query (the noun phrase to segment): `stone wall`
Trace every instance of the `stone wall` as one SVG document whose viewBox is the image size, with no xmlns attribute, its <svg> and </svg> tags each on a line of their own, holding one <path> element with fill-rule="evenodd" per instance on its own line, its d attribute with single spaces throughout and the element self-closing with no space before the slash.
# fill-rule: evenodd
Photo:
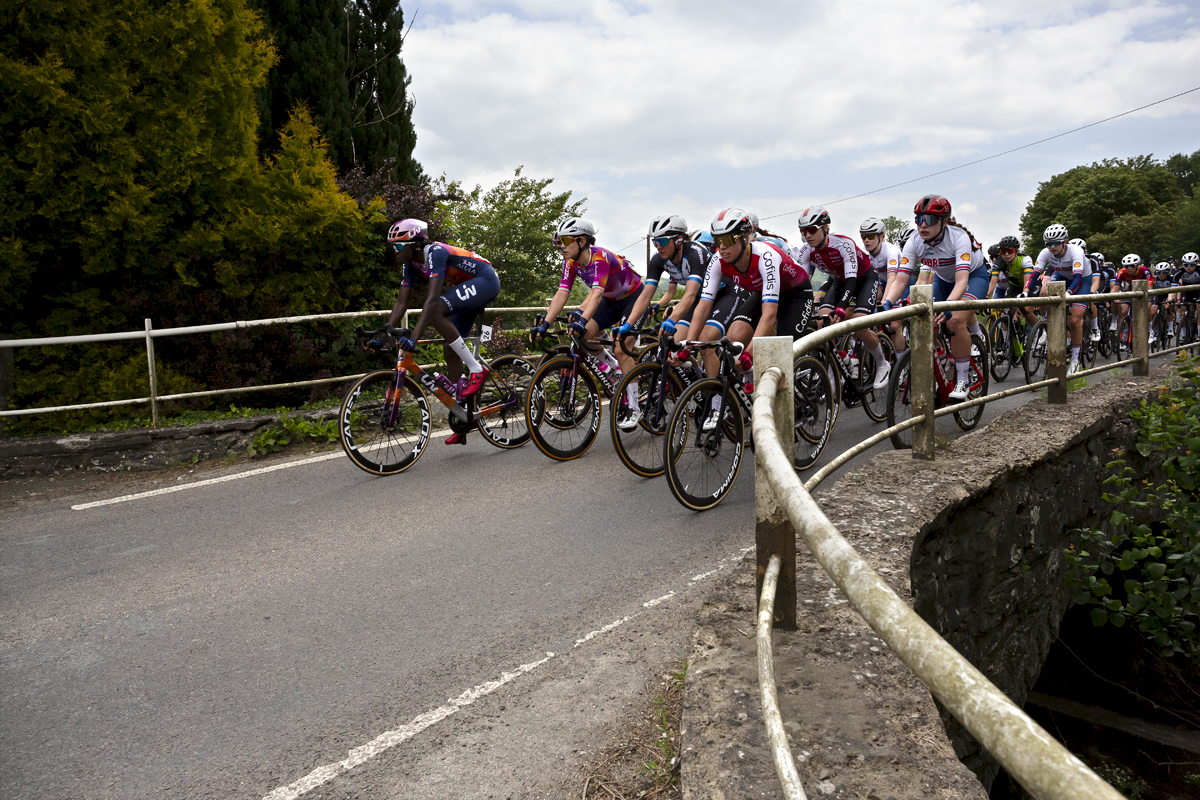
<svg viewBox="0 0 1200 800">
<path fill-rule="evenodd" d="M 885 453 L 858 470 L 863 479 L 847 476 L 819 499 L 828 516 L 852 542 L 874 527 L 911 541 L 910 572 L 911 600 L 916 611 L 1015 702 L 1021 706 L 1039 674 L 1069 602 L 1062 552 L 1071 542 L 1070 529 L 1107 520 L 1108 510 L 1101 499 L 1104 465 L 1117 454 L 1131 449 L 1138 433 L 1129 408 L 1153 395 L 1170 374 L 1164 367 L 1148 378 L 1118 377 L 1070 394 L 1068 406 L 1052 406 L 1040 398 L 1001 416 L 983 429 L 963 436 L 938 453 L 935 462 L 916 462 L 905 452 Z M 939 704 L 943 723 L 959 757 L 989 789 L 1000 766 Z M 1136 468 L 1147 469 L 1135 451 L 1129 459 Z"/>
</svg>

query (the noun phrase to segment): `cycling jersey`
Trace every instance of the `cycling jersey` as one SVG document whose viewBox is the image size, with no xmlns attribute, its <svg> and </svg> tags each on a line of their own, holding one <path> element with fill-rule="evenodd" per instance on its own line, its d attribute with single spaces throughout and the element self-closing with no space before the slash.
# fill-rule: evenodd
<svg viewBox="0 0 1200 800">
<path fill-rule="evenodd" d="M 1149 269 L 1144 264 L 1134 268 L 1126 267 L 1122 267 L 1116 274 L 1115 279 L 1121 286 L 1123 291 L 1127 291 L 1131 290 L 1133 281 L 1138 280 L 1147 280 L 1149 283 L 1149 288 L 1154 288 L 1154 278 Z"/>
<path fill-rule="evenodd" d="M 846 280 L 862 277 L 871 269 L 871 259 L 848 237 L 836 234 L 827 234 L 825 246 L 818 249 L 806 244 L 800 248 L 796 262 L 808 273 L 813 272 L 813 266 L 831 277 Z"/>
<path fill-rule="evenodd" d="M 1010 282 L 1016 285 L 1025 286 L 1034 268 L 1032 258 L 1025 254 L 1018 253 L 1010 264 L 1003 261 L 1003 257 L 998 257 L 996 261 L 991 268 L 991 274 L 997 276 L 1000 283 Z"/>
<path fill-rule="evenodd" d="M 612 300 L 620 300 L 639 290 L 642 284 L 641 278 L 634 270 L 628 260 L 612 251 L 592 245 L 588 250 L 589 256 L 586 264 L 582 264 L 570 259 L 564 259 L 560 289 L 569 291 L 578 276 L 590 290 L 599 287 L 603 288 L 603 297 Z"/>
<path fill-rule="evenodd" d="M 1184 269 L 1177 277 L 1175 285 L 1181 287 L 1187 287 L 1200 285 L 1200 269 L 1189 272 Z M 1182 303 L 1190 305 L 1195 304 L 1200 300 L 1200 291 L 1190 291 L 1192 292 L 1181 293 L 1180 298 Z"/>
<path fill-rule="evenodd" d="M 682 246 L 682 257 L 680 265 L 676 265 L 673 259 L 665 259 L 657 253 L 651 257 L 647 270 L 646 284 L 658 287 L 663 270 L 667 272 L 671 282 L 681 285 L 690 280 L 703 281 L 705 270 L 710 254 L 704 246 L 697 242 L 685 242 Z"/>
<path fill-rule="evenodd" d="M 453 286 L 472 278 L 495 274 L 489 261 L 470 251 L 442 243 L 434 242 L 425 246 L 421 252 L 421 262 L 414 259 L 404 266 L 401 287 L 411 287 L 418 271 L 427 279 L 442 278 L 445 286 Z"/>
<path fill-rule="evenodd" d="M 902 251 L 900 269 L 910 274 L 916 264 L 921 263 L 921 273 L 931 272 L 944 281 L 954 282 L 959 272 L 967 271 L 973 278 L 977 275 L 988 276 L 988 267 L 982 251 L 976 249 L 969 234 L 960 227 L 946 225 L 940 240 L 935 244 L 927 243 L 917 235 L 912 236 Z"/>
<path fill-rule="evenodd" d="M 878 280 L 881 285 L 886 286 L 888 276 L 899 269 L 900 250 L 897 246 L 887 241 L 883 241 L 875 254 L 868 254 L 871 266 L 875 271 Z"/>
<path fill-rule="evenodd" d="M 1071 274 L 1073 280 L 1089 277 L 1092 273 L 1092 265 L 1090 260 L 1084 252 L 1077 246 L 1068 243 L 1061 256 L 1055 256 L 1047 247 L 1042 250 L 1037 258 L 1035 269 L 1045 274 L 1049 272 L 1062 275 Z"/>
<path fill-rule="evenodd" d="M 714 254 L 709 261 L 701 290 L 701 298 L 714 301 L 724 275 L 733 284 L 755 294 L 761 294 L 761 303 L 773 302 L 778 304 L 780 294 L 800 286 L 810 279 L 808 273 L 788 255 L 773 245 L 762 241 L 754 241 L 747 244 L 750 249 L 750 263 L 746 272 L 741 272 L 732 264 L 725 262 L 718 254 Z"/>
</svg>

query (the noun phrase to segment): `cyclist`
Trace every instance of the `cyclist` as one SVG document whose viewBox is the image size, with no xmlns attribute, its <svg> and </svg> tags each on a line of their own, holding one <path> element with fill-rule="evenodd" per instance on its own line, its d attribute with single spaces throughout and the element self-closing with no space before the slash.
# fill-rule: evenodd
<svg viewBox="0 0 1200 800">
<path fill-rule="evenodd" d="M 1175 295 L 1157 296 L 1151 298 L 1150 313 L 1150 320 L 1149 343 L 1154 344 L 1158 342 L 1158 338 L 1154 321 L 1161 309 L 1165 317 Z M 1170 264 L 1164 261 L 1156 264 L 1154 268 L 1154 288 L 1167 288 L 1172 286 L 1172 270 Z M 1169 339 L 1173 333 L 1173 321 L 1168 318 L 1165 336 Z"/>
<path fill-rule="evenodd" d="M 1037 258 L 1035 273 L 1050 276 L 1050 281 L 1063 281 L 1067 283 L 1067 292 L 1071 295 L 1082 294 L 1091 283 L 1091 263 L 1082 249 L 1068 242 L 1069 233 L 1065 226 L 1055 222 L 1044 231 L 1043 240 L 1046 245 Z M 1079 370 L 1079 354 L 1082 344 L 1082 328 L 1084 311 L 1087 307 L 1087 303 L 1070 303 L 1069 308 L 1069 326 L 1071 342 L 1071 356 L 1068 375 Z M 1048 285 L 1043 281 L 1041 292 L 1043 296 L 1047 293 Z"/>
<path fill-rule="evenodd" d="M 989 270 L 980 245 L 969 231 L 953 218 L 951 204 L 943 195 L 927 194 L 916 203 L 914 210 L 917 232 L 902 249 L 900 266 L 909 268 L 919 262 L 921 267 L 917 283 L 924 285 L 933 284 L 934 302 L 981 299 L 985 296 L 988 285 Z M 970 389 L 970 360 L 973 348 L 967 329 L 983 338 L 975 312 L 971 310 L 951 312 L 948 323 L 951 334 L 950 348 L 956 364 L 956 383 L 948 398 L 962 401 L 968 397 Z"/>
<path fill-rule="evenodd" d="M 723 336 L 746 345 L 738 364 L 744 371 L 752 364 L 753 338 L 787 332 L 795 339 L 805 331 L 812 312 L 812 297 L 808 273 L 787 254 L 773 244 L 752 240 L 753 225 L 747 212 L 739 208 L 726 208 L 718 214 L 709 227 L 718 250 L 708 263 L 693 321 L 704 321 L 699 337 L 699 341 L 714 341 Z M 716 353 L 706 348 L 703 358 L 706 375 L 715 378 L 718 368 Z M 712 430 L 717 426 L 720 397 L 714 397 L 711 411 L 702 424 L 703 430 Z"/>
<path fill-rule="evenodd" d="M 1090 282 L 1085 280 L 1084 285 L 1087 289 L 1086 294 L 1095 294 L 1100 293 L 1103 276 L 1101 271 L 1102 259 L 1097 259 L 1095 255 L 1087 253 L 1087 245 L 1085 240 L 1081 238 L 1074 238 L 1068 243 L 1080 248 L 1091 267 Z M 1098 315 L 1094 303 L 1089 303 L 1086 310 L 1091 315 L 1089 336 L 1092 342 L 1098 342 L 1100 338 Z"/>
<path fill-rule="evenodd" d="M 859 234 L 865 251 L 869 257 L 877 279 L 876 295 L 880 300 L 881 310 L 889 310 L 894 303 L 887 300 L 889 296 L 888 289 L 891 284 L 905 282 L 899 270 L 900 248 L 886 239 L 886 227 L 880 218 L 870 217 L 860 223 Z M 902 323 L 892 322 L 889 328 L 893 345 L 897 353 L 902 352 L 905 348 Z M 907 297 L 907 285 L 902 291 Z"/>
<path fill-rule="evenodd" d="M 1034 260 L 1027 255 L 1019 252 L 1020 242 L 1015 236 L 1006 235 L 997 243 L 998 257 L 993 264 L 989 289 L 989 295 L 995 292 L 994 297 L 1001 298 L 1017 297 L 1021 295 L 1034 270 Z M 1031 326 L 1036 324 L 1037 318 L 1032 307 L 1022 308 L 1027 323 Z M 1007 281 L 1007 288 L 1004 293 L 1000 293 L 1001 280 Z"/>
<path fill-rule="evenodd" d="M 422 332 L 431 324 L 448 343 L 444 349 L 448 378 L 457 383 L 465 365 L 470 375 L 459 395 L 461 400 L 479 392 L 489 372 L 473 355 L 463 339 L 484 309 L 500 292 L 500 280 L 489 261 L 473 252 L 443 243 L 428 241 L 428 224 L 418 219 L 401 219 L 391 226 L 387 239 L 395 248 L 402 271 L 401 287 L 389 319 L 389 325 L 399 326 L 407 310 L 417 272 L 428 280 L 427 297 L 417 321 L 409 334 L 398 339 L 398 346 L 405 351 L 415 351 Z M 446 444 L 466 444 L 466 434 L 454 434 L 446 440 Z"/>
<path fill-rule="evenodd" d="M 1139 255 L 1131 253 L 1122 258 L 1122 267 L 1116 274 L 1116 280 L 1119 291 L 1130 291 L 1134 280 L 1147 280 L 1149 288 L 1154 288 L 1154 277 L 1148 267 L 1144 265 Z M 1119 305 L 1117 317 L 1117 323 L 1118 327 L 1128 313 L 1131 304 L 1131 300 L 1122 300 Z"/>
<path fill-rule="evenodd" d="M 549 320 L 554 320 L 566 305 L 568 296 L 577 277 L 590 289 L 579 308 L 568 315 L 570 331 L 588 340 L 594 339 L 601 331 L 626 322 L 639 296 L 643 281 L 628 260 L 613 251 L 595 246 L 595 227 L 590 221 L 577 217 L 569 217 L 559 224 L 553 242 L 564 257 L 562 276 L 559 287 L 552 299 L 545 315 L 538 315 L 530 332 L 532 338 L 548 332 Z M 616 364 L 611 363 L 612 356 L 602 347 L 599 355 L 603 369 L 613 367 L 626 371 L 634 367 L 634 361 L 617 347 Z M 632 404 L 636 404 L 636 386 L 631 386 Z M 627 337 L 626 345 L 632 347 L 632 337 Z"/>
<path fill-rule="evenodd" d="M 1176 283 L 1180 288 L 1200 285 L 1200 257 L 1194 252 L 1187 252 L 1181 259 L 1182 269 L 1178 274 Z M 1181 324 L 1186 316 L 1196 317 L 1197 304 L 1200 299 L 1200 291 L 1179 292 L 1179 320 Z"/>
<path fill-rule="evenodd" d="M 806 243 L 796 256 L 797 264 L 808 273 L 814 266 L 829 277 L 817 293 L 818 313 L 821 321 L 841 322 L 849 314 L 859 317 L 874 313 L 877 297 L 877 283 L 869 256 L 855 245 L 849 237 L 829 233 L 831 219 L 826 209 L 820 206 L 814 206 L 805 210 L 798 219 L 798 225 Z M 876 365 L 873 388 L 881 389 L 887 386 L 891 366 L 884 356 L 877 334 L 867 327 L 855 332 L 855 336 L 872 356 Z"/>
</svg>

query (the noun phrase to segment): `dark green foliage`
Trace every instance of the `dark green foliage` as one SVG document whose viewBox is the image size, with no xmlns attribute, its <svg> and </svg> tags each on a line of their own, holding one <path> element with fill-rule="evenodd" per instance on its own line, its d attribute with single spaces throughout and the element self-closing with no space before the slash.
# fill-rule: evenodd
<svg viewBox="0 0 1200 800">
<path fill-rule="evenodd" d="M 1104 483 L 1111 488 L 1103 497 L 1115 507 L 1106 530 L 1082 529 L 1079 545 L 1066 551 L 1068 585 L 1076 592 L 1072 602 L 1096 606 L 1091 613 L 1093 624 L 1121 626 L 1128 623 L 1158 647 L 1163 658 L 1179 654 L 1200 665 L 1200 636 L 1195 629 L 1200 618 L 1200 442 L 1200 372 L 1194 359 L 1180 367 L 1183 386 L 1167 391 L 1158 402 L 1144 403 L 1132 414 L 1139 424 L 1138 454 L 1152 464 L 1162 461 L 1163 481 L 1142 480 L 1123 458 L 1106 465 L 1114 473 Z M 1161 508 L 1166 516 L 1162 524 L 1141 524 L 1148 508 Z"/>
<path fill-rule="evenodd" d="M 477 252 L 491 262 L 499 275 L 502 288 L 496 306 L 544 305 L 546 296 L 555 291 L 563 260 L 551 240 L 558 224 L 564 217 L 583 215 L 583 199 L 571 203 L 569 191 L 554 195 L 547 190 L 553 179 L 532 179 L 522 175 L 522 167 L 517 167 L 513 179 L 502 182 L 485 194 L 479 186 L 464 194 L 458 182 L 448 182 L 443 178 L 435 186 L 444 198 L 438 205 L 445 215 L 441 221 L 450 242 Z"/>
<path fill-rule="evenodd" d="M 1054 222 L 1065 224 L 1072 236 L 1086 239 L 1090 250 L 1104 252 L 1110 261 L 1118 262 L 1127 253 L 1137 253 L 1147 262 L 1163 260 L 1200 247 L 1200 212 L 1192 195 L 1200 162 L 1200 150 L 1190 156 L 1179 154 L 1171 156 L 1164 164 L 1147 155 L 1120 161 L 1113 159 L 1074 168 L 1043 182 L 1020 221 L 1027 252 L 1036 253 L 1041 249 L 1043 230 Z"/>
<path fill-rule="evenodd" d="M 411 122 L 412 102 L 407 93 L 409 79 L 400 56 L 404 16 L 397 0 L 251 0 L 263 17 L 268 36 L 274 41 L 280 59 L 258 94 L 261 145 L 265 154 L 275 153 L 279 146 L 278 133 L 297 105 L 308 107 L 326 141 L 330 157 L 341 173 L 359 167 L 369 173 L 378 172 L 387 164 L 392 171 L 389 177 L 401 183 L 425 183 L 423 171 L 411 155 L 417 139 Z"/>
</svg>

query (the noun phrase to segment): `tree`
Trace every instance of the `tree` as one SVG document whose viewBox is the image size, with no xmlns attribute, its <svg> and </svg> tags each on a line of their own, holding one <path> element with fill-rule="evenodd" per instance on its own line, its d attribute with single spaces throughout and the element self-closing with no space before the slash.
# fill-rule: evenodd
<svg viewBox="0 0 1200 800">
<path fill-rule="evenodd" d="M 912 227 L 908 221 L 900 219 L 894 216 L 888 216 L 881 219 L 885 226 L 887 241 L 894 243 L 898 243 L 901 235 L 904 231 Z"/>
<path fill-rule="evenodd" d="M 1104 252 L 1115 262 L 1127 253 L 1138 253 L 1147 261 L 1181 255 L 1176 251 L 1180 243 L 1195 240 L 1194 230 L 1187 214 L 1191 206 L 1185 193 L 1194 183 L 1193 163 L 1200 164 L 1200 152 L 1191 156 L 1176 155 L 1167 160 L 1171 168 L 1147 155 L 1123 160 L 1110 159 L 1087 166 L 1079 166 L 1043 182 L 1021 218 L 1021 228 L 1029 253 L 1040 251 L 1044 229 L 1055 222 L 1065 225 L 1072 236 L 1086 239 L 1091 250 Z"/>
<path fill-rule="evenodd" d="M 447 238 L 453 243 L 477 252 L 491 262 L 499 275 L 502 289 L 496 305 L 535 305 L 544 303 L 546 296 L 552 292 L 561 273 L 562 258 L 551 242 L 558 223 L 566 217 L 583 215 L 585 198 L 571 203 L 569 191 L 554 195 L 547 190 L 553 179 L 532 179 L 522 175 L 522 167 L 517 167 L 513 178 L 502 182 L 484 194 L 479 186 L 464 194 L 458 182 L 447 182 L 444 177 L 435 183 L 435 191 L 442 195 L 462 198 L 440 202 L 439 206 L 443 211 Z"/>
<path fill-rule="evenodd" d="M 253 0 L 262 15 L 281 57 L 258 96 L 261 116 L 260 135 L 263 154 L 273 153 L 279 145 L 278 132 L 296 106 L 307 105 L 325 139 L 329 153 L 341 174 L 360 166 L 369 173 L 377 172 L 385 162 L 393 165 L 393 179 L 401 183 L 420 183 L 426 179 L 420 165 L 411 157 L 416 139 L 411 120 L 413 105 L 407 93 L 409 81 L 400 53 L 403 42 L 403 14 L 397 0 Z"/>
</svg>

